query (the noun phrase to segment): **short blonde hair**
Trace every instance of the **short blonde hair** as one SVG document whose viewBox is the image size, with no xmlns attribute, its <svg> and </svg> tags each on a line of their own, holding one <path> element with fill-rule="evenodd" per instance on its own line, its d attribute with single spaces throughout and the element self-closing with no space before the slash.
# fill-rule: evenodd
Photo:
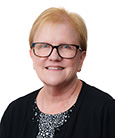
<svg viewBox="0 0 115 138">
<path fill-rule="evenodd" d="M 43 24 L 48 22 L 59 23 L 63 23 L 64 21 L 68 21 L 72 26 L 75 30 L 77 34 L 78 32 L 80 45 L 82 49 L 82 50 L 86 51 L 87 49 L 87 29 L 85 24 L 84 21 L 81 16 L 76 13 L 69 12 L 62 8 L 50 8 L 46 10 L 41 13 L 35 21 L 30 32 L 29 41 L 30 47 L 31 49 L 31 43 L 33 42 L 33 38 L 39 26 L 39 29 Z"/>
</svg>

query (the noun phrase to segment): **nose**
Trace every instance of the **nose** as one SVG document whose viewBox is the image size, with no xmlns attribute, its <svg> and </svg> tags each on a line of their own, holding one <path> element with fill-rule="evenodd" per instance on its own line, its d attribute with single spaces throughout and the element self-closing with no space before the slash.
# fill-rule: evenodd
<svg viewBox="0 0 115 138">
<path fill-rule="evenodd" d="M 48 58 L 51 60 L 55 61 L 59 61 L 63 58 L 60 57 L 56 48 L 54 48 L 51 54 Z"/>
</svg>

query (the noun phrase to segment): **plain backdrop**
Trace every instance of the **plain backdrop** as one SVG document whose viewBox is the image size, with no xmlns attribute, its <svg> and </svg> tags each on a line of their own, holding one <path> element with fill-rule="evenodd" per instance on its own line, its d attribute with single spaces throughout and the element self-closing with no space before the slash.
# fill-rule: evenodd
<svg viewBox="0 0 115 138">
<path fill-rule="evenodd" d="M 29 93 L 39 88 L 43 85 L 42 83 L 38 78 L 33 68 L 32 62 L 29 53 L 29 42 L 28 44 L 29 33 L 33 23 L 40 13 L 44 10 L 51 7 L 63 7 L 69 11 L 78 13 L 82 16 L 85 21 L 88 31 L 88 49 L 86 58 L 81 72 L 78 74 L 79 78 L 83 80 L 89 84 L 94 86 L 110 94 L 115 98 L 115 80 L 114 82 L 115 76 L 115 17 L 115 5 L 114 0 L 18 0 L 20 1 L 12 0 L 1 0 L 0 3 L 0 119 L 9 104 L 16 99 Z"/>
</svg>

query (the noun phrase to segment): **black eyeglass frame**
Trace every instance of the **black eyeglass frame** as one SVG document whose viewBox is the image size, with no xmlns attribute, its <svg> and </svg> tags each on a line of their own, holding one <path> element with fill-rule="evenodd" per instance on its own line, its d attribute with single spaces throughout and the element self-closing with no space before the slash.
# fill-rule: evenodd
<svg viewBox="0 0 115 138">
<path fill-rule="evenodd" d="M 68 59 L 72 59 L 72 58 L 76 57 L 78 48 L 80 51 L 83 51 L 81 47 L 79 45 L 71 44 L 60 44 L 56 46 L 52 45 L 48 43 L 42 42 L 36 42 L 31 44 L 31 49 L 33 49 L 33 51 L 34 55 L 38 57 L 45 58 L 49 57 L 52 53 L 54 48 L 56 48 L 58 55 L 62 58 Z M 76 52 L 74 56 L 72 57 L 64 57 L 60 55 L 58 48 L 63 45 L 69 45 L 77 47 L 76 48 Z M 46 56 L 42 56 L 36 55 L 35 50 L 36 49 L 34 49 L 36 44 L 46 44 L 51 46 L 52 48 L 50 53 L 48 53 L 50 54 Z"/>
</svg>

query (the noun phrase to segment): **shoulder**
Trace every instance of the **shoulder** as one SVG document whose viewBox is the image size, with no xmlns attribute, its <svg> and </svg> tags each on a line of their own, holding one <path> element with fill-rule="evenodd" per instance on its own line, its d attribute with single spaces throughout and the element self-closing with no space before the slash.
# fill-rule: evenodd
<svg viewBox="0 0 115 138">
<path fill-rule="evenodd" d="M 27 106 L 31 104 L 36 97 L 40 89 L 35 91 L 34 91 L 30 93 L 15 100 L 9 104 L 8 108 L 12 109 L 16 108 L 16 109 L 20 108 L 25 109 L 23 108 L 27 108 Z"/>
<path fill-rule="evenodd" d="M 20 132 L 21 132 L 24 126 L 25 124 L 27 129 L 27 127 L 31 121 L 30 120 L 33 112 L 32 107 L 34 100 L 36 97 L 39 91 L 40 90 L 37 90 L 24 96 L 17 99 L 9 104 L 9 105 L 4 113 L 4 114 L 1 120 L 0 125 L 0 135 L 6 135 L 4 136 L 8 135 L 10 137 L 13 133 L 13 135 L 17 134 L 16 135 Z"/>
<path fill-rule="evenodd" d="M 6 120 L 10 119 L 9 120 L 13 117 L 13 118 L 18 117 L 23 117 L 27 115 L 28 113 L 30 114 L 32 106 L 32 104 L 38 93 L 40 89 L 35 91 L 34 91 L 24 96 L 17 99 L 10 103 L 6 110 L 5 110 L 4 114 L 2 118 L 2 120 Z"/>
<path fill-rule="evenodd" d="M 100 106 L 105 104 L 109 102 L 109 101 L 113 101 L 115 100 L 111 97 L 113 96 L 111 96 L 107 93 L 95 87 L 85 83 L 84 81 L 83 84 L 83 88 L 85 92 L 85 98 L 87 101 L 89 103 L 93 105 L 95 105 L 99 106 L 100 104 Z"/>
<path fill-rule="evenodd" d="M 87 111 L 88 116 L 93 117 L 101 118 L 100 120 L 102 119 L 105 123 L 106 124 L 107 124 L 107 120 L 110 124 L 110 125 L 114 126 L 115 129 L 115 99 L 107 93 L 93 86 L 91 86 L 83 82 L 83 88 L 84 98 L 82 104 L 82 108 L 83 110 L 86 109 L 85 111 Z"/>
<path fill-rule="evenodd" d="M 83 82 L 83 84 L 82 91 L 81 91 L 83 99 L 81 103 L 81 105 L 79 111 L 79 118 L 81 119 L 78 124 L 83 124 L 81 128 L 87 131 L 85 132 L 92 132 L 93 136 L 100 136 L 104 138 L 111 138 L 115 137 L 115 101 L 108 93 L 104 92 L 101 90 L 93 86 L 91 86 Z M 103 136 L 100 135 L 104 134 L 103 135 Z M 90 134 L 92 133 L 88 133 Z M 77 107 L 76 108 L 77 110 Z"/>
<path fill-rule="evenodd" d="M 40 89 L 39 89 L 37 90 L 36 90 L 28 94 L 21 97 L 20 97 L 12 102 L 11 101 L 10 105 L 14 104 L 18 104 L 16 105 L 23 103 L 25 103 L 33 99 L 34 97 L 35 99 Z"/>
</svg>

